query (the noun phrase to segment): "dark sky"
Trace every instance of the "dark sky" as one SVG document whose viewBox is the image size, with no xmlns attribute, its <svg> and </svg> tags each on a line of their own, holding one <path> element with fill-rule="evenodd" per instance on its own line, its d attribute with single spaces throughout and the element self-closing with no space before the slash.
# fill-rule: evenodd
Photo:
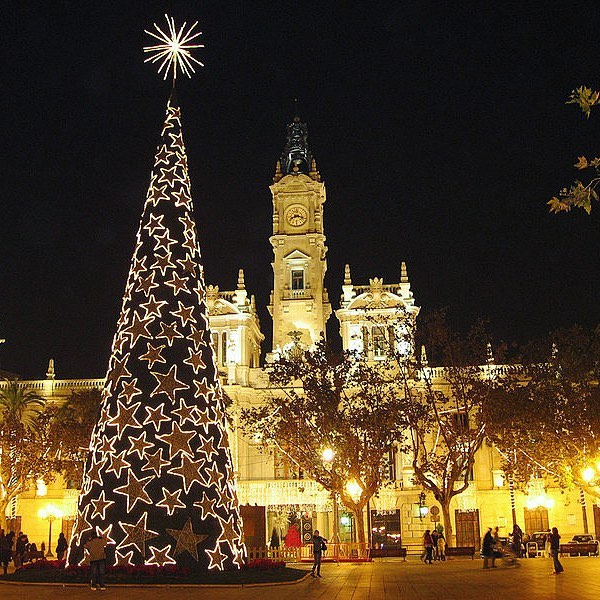
<svg viewBox="0 0 600 600">
<path fill-rule="evenodd" d="M 489 317 L 494 340 L 522 341 L 575 322 L 590 326 L 600 322 L 596 281 L 600 272 L 600 204 L 593 214 L 549 215 L 544 202 L 575 177 L 576 155 L 599 152 L 600 112 L 587 121 L 575 107 L 564 105 L 570 90 L 582 83 L 598 86 L 600 13 L 594 2 L 545 3 L 345 2 L 230 2 L 16 2 L 2 5 L 2 102 L 0 334 L 0 367 L 30 377 L 43 377 L 49 357 L 55 357 L 58 378 L 104 376 L 169 88 L 143 60 L 144 29 L 164 20 L 165 9 L 179 20 L 199 20 L 207 48 L 198 55 L 207 65 L 197 76 L 178 85 L 196 214 L 208 283 L 234 290 L 238 268 L 245 268 L 248 291 L 257 295 L 268 350 L 271 320 L 264 309 L 271 286 L 271 180 L 296 96 L 309 129 L 309 141 L 328 190 L 324 221 L 329 246 L 327 283 L 334 308 L 338 308 L 344 262 L 350 263 L 354 282 L 362 285 L 374 276 L 398 282 L 401 261 L 406 259 L 416 300 L 425 312 L 447 305 L 457 325 L 465 326 L 479 317 Z"/>
</svg>

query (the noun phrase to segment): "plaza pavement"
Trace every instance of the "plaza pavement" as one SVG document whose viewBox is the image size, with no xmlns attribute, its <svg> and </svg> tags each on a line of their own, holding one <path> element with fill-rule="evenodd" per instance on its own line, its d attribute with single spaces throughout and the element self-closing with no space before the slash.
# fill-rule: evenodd
<svg viewBox="0 0 600 600">
<path fill-rule="evenodd" d="M 143 587 L 112 587 L 103 592 L 92 591 L 82 586 L 34 586 L 0 583 L 0 599 L 5 600 L 78 600 L 91 597 L 112 600 L 305 600 L 311 599 L 334 600 L 513 600 L 598 600 L 600 596 L 600 558 L 562 558 L 565 572 L 558 576 L 551 575 L 552 560 L 540 558 L 522 561 L 519 568 L 500 567 L 483 571 L 481 560 L 455 559 L 429 566 L 420 563 L 416 557 L 410 557 L 407 562 L 397 559 L 378 559 L 372 563 L 352 564 L 325 564 L 322 568 L 323 579 L 307 578 L 298 584 L 239 588 Z"/>
</svg>

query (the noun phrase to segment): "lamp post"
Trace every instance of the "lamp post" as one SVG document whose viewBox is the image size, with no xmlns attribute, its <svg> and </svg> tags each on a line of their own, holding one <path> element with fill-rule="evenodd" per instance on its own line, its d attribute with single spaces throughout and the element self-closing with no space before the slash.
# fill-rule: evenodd
<svg viewBox="0 0 600 600">
<path fill-rule="evenodd" d="M 56 507 L 52 505 L 48 505 L 39 511 L 38 515 L 49 522 L 49 527 L 48 550 L 45 557 L 53 557 L 52 550 L 52 524 L 54 520 L 63 518 L 63 513 Z"/>
<path fill-rule="evenodd" d="M 340 543 L 339 534 L 339 518 L 338 509 L 337 492 L 332 490 L 333 521 L 333 535 L 331 541 L 332 544 L 336 545 Z M 334 450 L 326 446 L 322 453 L 322 459 L 325 467 L 329 470 L 331 469 L 332 463 L 335 456 Z M 334 553 L 337 553 L 337 546 L 335 546 Z"/>
<path fill-rule="evenodd" d="M 584 529 L 584 533 L 589 533 L 588 525 L 587 512 L 586 502 L 583 487 L 580 487 L 580 501 L 582 508 L 582 516 Z M 588 485 L 592 483 L 597 474 L 593 467 L 588 467 L 582 471 L 582 478 Z M 598 465 L 600 472 L 600 462 Z"/>
</svg>

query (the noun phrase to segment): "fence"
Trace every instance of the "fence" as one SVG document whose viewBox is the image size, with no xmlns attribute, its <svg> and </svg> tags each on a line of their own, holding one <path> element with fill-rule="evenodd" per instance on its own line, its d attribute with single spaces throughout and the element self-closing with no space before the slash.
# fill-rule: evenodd
<svg viewBox="0 0 600 600">
<path fill-rule="evenodd" d="M 301 547 L 291 547 L 283 546 L 278 548 L 260 547 L 248 547 L 248 560 L 261 559 L 269 559 L 278 561 L 293 562 L 309 562 L 313 560 L 312 543 Z M 368 558 L 368 549 L 366 544 L 350 543 L 342 543 L 334 544 L 327 542 L 327 550 L 323 556 L 323 560 L 345 561 L 360 560 L 364 560 Z"/>
</svg>

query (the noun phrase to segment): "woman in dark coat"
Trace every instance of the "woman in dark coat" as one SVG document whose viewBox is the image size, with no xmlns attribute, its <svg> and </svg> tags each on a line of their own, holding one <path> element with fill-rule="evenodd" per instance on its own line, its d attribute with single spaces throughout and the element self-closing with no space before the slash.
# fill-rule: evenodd
<svg viewBox="0 0 600 600">
<path fill-rule="evenodd" d="M 553 574 L 557 575 L 563 572 L 564 568 L 560 562 L 558 557 L 560 550 L 560 536 L 556 527 L 553 527 L 551 532 L 549 536 L 550 542 L 550 549 L 551 555 L 553 559 L 554 565 L 554 569 Z"/>
<path fill-rule="evenodd" d="M 425 555 L 424 562 L 431 565 L 433 558 L 433 540 L 429 530 L 426 530 L 423 536 L 423 544 Z"/>
<path fill-rule="evenodd" d="M 63 560 L 66 551 L 68 547 L 68 544 L 66 539 L 64 533 L 61 532 L 58 539 L 57 543 L 56 552 L 58 560 Z"/>
<path fill-rule="evenodd" d="M 483 564 L 483 568 L 486 569 L 488 568 L 488 562 L 491 558 L 491 567 L 495 569 L 495 557 L 494 550 L 495 546 L 494 539 L 492 533 L 492 528 L 488 528 L 488 530 L 484 537 L 482 545 L 482 553 L 484 562 Z"/>
<path fill-rule="evenodd" d="M 12 549 L 14 533 L 11 532 L 6 535 L 2 535 L 0 539 L 0 564 L 2 565 L 4 574 L 6 576 L 8 565 L 12 557 Z"/>
</svg>

